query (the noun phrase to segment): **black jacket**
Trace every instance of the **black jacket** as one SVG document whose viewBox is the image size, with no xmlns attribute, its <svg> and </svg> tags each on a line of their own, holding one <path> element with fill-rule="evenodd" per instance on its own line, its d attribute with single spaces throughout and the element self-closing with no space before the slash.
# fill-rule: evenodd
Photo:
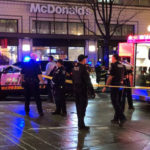
<svg viewBox="0 0 150 150">
<path fill-rule="evenodd" d="M 74 65 L 73 72 L 73 84 L 74 88 L 78 90 L 85 91 L 89 90 L 93 95 L 94 91 L 91 81 L 91 80 L 89 76 L 89 73 L 88 73 L 85 65 L 78 63 L 75 67 Z"/>
<path fill-rule="evenodd" d="M 65 71 L 64 67 L 60 67 L 56 69 L 53 74 L 52 84 L 54 88 L 64 88 L 65 84 L 66 75 L 66 71 Z"/>
<path fill-rule="evenodd" d="M 24 79 L 26 83 L 36 83 L 34 82 L 38 83 L 39 82 L 38 75 L 41 75 L 42 73 L 40 68 L 36 61 L 31 59 L 29 62 L 23 64 L 23 68 L 22 69 L 21 74 L 24 75 Z"/>
<path fill-rule="evenodd" d="M 124 65 L 122 63 L 118 62 L 115 62 L 117 63 L 113 63 L 111 64 L 110 75 L 114 77 L 113 78 L 111 84 L 112 85 L 119 85 L 123 84 L 123 81 L 127 73 L 126 74 L 126 69 Z"/>
</svg>

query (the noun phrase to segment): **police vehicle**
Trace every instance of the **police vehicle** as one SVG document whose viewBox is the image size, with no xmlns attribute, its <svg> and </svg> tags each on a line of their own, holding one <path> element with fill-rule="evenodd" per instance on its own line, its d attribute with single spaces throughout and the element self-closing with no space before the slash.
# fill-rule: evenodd
<svg viewBox="0 0 150 150">
<path fill-rule="evenodd" d="M 0 74 L 0 100 L 3 100 L 6 96 L 13 95 L 22 95 L 23 93 L 23 87 L 21 85 L 21 70 L 25 62 L 18 62 L 12 65 L 9 65 L 2 68 L 1 67 Z M 69 61 L 64 61 L 64 66 L 66 70 L 66 78 L 71 80 L 72 79 L 71 74 L 72 74 L 73 62 Z M 36 62 L 40 65 L 43 75 L 45 73 L 45 69 L 48 62 L 49 61 L 40 61 Z M 41 94 L 47 94 L 47 88 L 46 90 L 47 85 L 47 81 L 46 80 L 44 84 L 40 84 Z M 66 96 L 72 96 L 72 85 L 70 84 L 66 84 Z"/>
</svg>

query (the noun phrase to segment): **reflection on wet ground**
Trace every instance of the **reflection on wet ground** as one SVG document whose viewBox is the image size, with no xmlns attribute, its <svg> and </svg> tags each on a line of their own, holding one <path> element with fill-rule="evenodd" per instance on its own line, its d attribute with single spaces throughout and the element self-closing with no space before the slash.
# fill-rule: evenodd
<svg viewBox="0 0 150 150">
<path fill-rule="evenodd" d="M 43 105 L 45 116 L 43 117 L 39 117 L 36 108 L 35 103 L 32 102 L 30 115 L 29 117 L 25 116 L 24 107 L 23 102 L 0 102 L 0 150 L 56 150 L 109 150 L 150 150 L 150 104 L 138 102 L 134 102 L 135 107 L 135 111 L 129 111 L 127 106 L 125 112 L 128 119 L 127 123 L 122 128 L 115 126 L 111 126 L 110 121 L 113 115 L 113 110 L 109 98 L 109 94 L 99 94 L 95 100 L 89 100 L 89 104 L 87 109 L 86 120 L 85 118 L 86 124 L 90 126 L 90 132 L 78 131 L 77 124 L 76 110 L 74 102 L 67 102 L 68 112 L 68 117 L 56 116 L 52 116 L 51 113 L 55 108 L 54 104 L 49 103 L 44 101 Z"/>
</svg>

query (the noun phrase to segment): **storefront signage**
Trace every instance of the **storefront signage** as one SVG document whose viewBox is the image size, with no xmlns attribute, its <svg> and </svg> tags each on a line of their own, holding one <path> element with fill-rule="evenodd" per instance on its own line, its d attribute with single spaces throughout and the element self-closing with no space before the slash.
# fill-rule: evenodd
<svg viewBox="0 0 150 150">
<path fill-rule="evenodd" d="M 31 13 L 36 13 L 51 14 L 55 14 L 70 15 L 89 15 L 89 9 L 85 7 L 81 7 L 75 6 L 71 7 L 67 6 L 58 6 L 51 4 L 47 4 L 43 5 L 34 3 L 31 3 L 30 10 Z"/>
<path fill-rule="evenodd" d="M 131 34 L 128 38 L 128 42 L 131 43 L 137 43 L 146 42 L 150 42 L 150 35 L 148 34 L 144 35 L 134 35 L 132 36 Z"/>
</svg>

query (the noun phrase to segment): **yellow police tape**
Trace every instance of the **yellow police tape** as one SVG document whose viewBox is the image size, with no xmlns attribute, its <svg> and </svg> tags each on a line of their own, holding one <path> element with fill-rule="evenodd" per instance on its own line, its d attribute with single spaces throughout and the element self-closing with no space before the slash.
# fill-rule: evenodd
<svg viewBox="0 0 150 150">
<path fill-rule="evenodd" d="M 93 84 L 94 87 L 105 87 L 114 88 L 118 88 L 131 89 L 150 89 L 150 87 L 143 87 L 139 86 L 135 87 L 121 86 L 117 86 L 107 85 Z M 44 78 L 52 80 L 52 77 L 44 75 L 42 75 Z M 72 80 L 66 80 L 65 82 L 69 84 L 73 84 Z"/>
</svg>

